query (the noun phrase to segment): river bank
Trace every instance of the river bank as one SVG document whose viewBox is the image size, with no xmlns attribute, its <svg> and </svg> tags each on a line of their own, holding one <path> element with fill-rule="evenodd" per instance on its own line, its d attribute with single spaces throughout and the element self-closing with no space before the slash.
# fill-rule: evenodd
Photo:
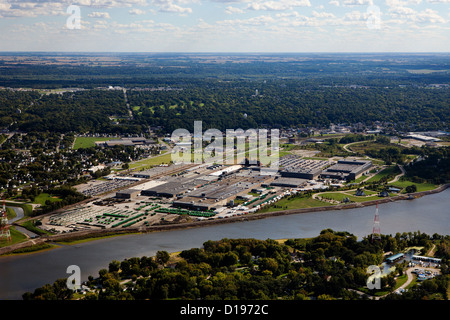
<svg viewBox="0 0 450 320">
<path fill-rule="evenodd" d="M 194 228 L 238 222 L 256 220 L 279 216 L 297 214 L 319 212 L 335 210 L 343 210 L 373 206 L 377 204 L 387 203 L 402 200 L 409 200 L 419 198 L 424 196 L 441 192 L 448 188 L 450 184 L 446 184 L 432 190 L 413 193 L 406 195 L 401 195 L 362 202 L 319 207 L 295 209 L 260 213 L 249 214 L 220 219 L 161 225 L 144 227 L 117 229 L 109 229 L 82 231 L 78 231 L 69 233 L 43 236 L 20 243 L 0 248 L 0 255 L 9 254 L 17 250 L 23 250 L 28 247 L 42 245 L 46 243 L 52 243 L 64 241 L 95 240 L 116 235 L 120 235 L 140 233 L 148 233 L 162 231 L 167 231 Z"/>
<path fill-rule="evenodd" d="M 200 228 L 187 228 L 165 232 L 145 232 L 105 238 L 99 238 L 95 241 L 75 242 L 64 244 L 56 243 L 58 248 L 26 254 L 3 255 L 0 260 L 0 299 L 21 299 L 23 292 L 30 291 L 61 278 L 67 278 L 66 269 L 71 265 L 80 266 L 82 282 L 90 276 L 96 277 L 101 269 L 108 267 L 112 260 L 122 261 L 134 257 L 155 256 L 158 251 L 177 252 L 194 248 L 201 248 L 206 241 L 219 241 L 223 239 L 300 239 L 316 237 L 325 229 L 348 232 L 361 240 L 372 233 L 375 208 L 368 206 L 353 209 L 282 215 L 265 219 L 257 219 L 235 223 L 214 224 Z M 435 233 L 442 235 L 450 235 L 450 225 L 448 209 L 450 205 L 450 188 L 441 192 L 418 198 L 411 201 L 395 201 L 379 205 L 381 234 L 388 235 L 419 232 L 431 235 Z"/>
</svg>

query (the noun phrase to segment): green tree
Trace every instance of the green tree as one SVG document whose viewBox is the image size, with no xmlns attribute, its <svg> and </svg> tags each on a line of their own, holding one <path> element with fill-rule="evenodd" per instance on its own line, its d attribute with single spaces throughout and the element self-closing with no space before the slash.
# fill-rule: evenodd
<svg viewBox="0 0 450 320">
<path fill-rule="evenodd" d="M 410 185 L 405 188 L 406 193 L 413 193 L 417 191 L 417 186 L 415 185 Z"/>
<path fill-rule="evenodd" d="M 166 251 L 157 251 L 156 256 L 156 260 L 159 264 L 164 265 L 168 262 L 170 258 L 170 254 Z"/>
</svg>

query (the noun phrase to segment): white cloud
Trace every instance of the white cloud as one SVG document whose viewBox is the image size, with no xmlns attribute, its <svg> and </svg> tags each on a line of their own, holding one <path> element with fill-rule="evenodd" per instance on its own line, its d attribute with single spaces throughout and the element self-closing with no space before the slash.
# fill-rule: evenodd
<svg viewBox="0 0 450 320">
<path fill-rule="evenodd" d="M 183 14 L 186 13 L 192 13 L 192 9 L 190 8 L 184 8 L 172 3 L 170 3 L 163 6 L 159 9 L 160 12 L 177 13 Z"/>
<path fill-rule="evenodd" d="M 363 5 L 367 6 L 369 5 L 373 5 L 373 0 L 343 0 L 343 5 L 346 6 L 359 6 Z"/>
<path fill-rule="evenodd" d="M 134 15 L 142 15 L 146 13 L 145 11 L 140 9 L 135 8 L 130 10 L 129 9 L 129 14 Z"/>
<path fill-rule="evenodd" d="M 89 14 L 88 13 L 88 17 L 93 18 L 110 19 L 110 17 L 109 13 L 105 12 L 93 12 Z"/>
<path fill-rule="evenodd" d="M 423 1 L 421 0 L 385 0 L 386 5 L 390 7 L 401 7 L 409 5 L 417 5 L 421 3 Z"/>
<path fill-rule="evenodd" d="M 227 8 L 226 6 L 225 12 L 228 14 L 235 14 L 235 13 L 239 14 L 244 13 L 244 10 L 241 9 L 236 7 L 228 6 Z"/>
<path fill-rule="evenodd" d="M 313 11 L 312 13 L 313 17 L 322 18 L 333 18 L 337 17 L 332 13 L 326 12 L 319 12 Z"/>
<path fill-rule="evenodd" d="M 192 13 L 192 9 L 187 7 L 182 7 L 177 4 L 186 4 L 191 2 L 195 2 L 196 1 L 182 0 L 153 0 L 152 3 L 159 7 L 158 11 L 162 12 L 171 13 L 176 13 L 181 14 Z"/>
<path fill-rule="evenodd" d="M 425 9 L 425 10 L 419 13 L 415 16 L 415 21 L 421 23 L 446 23 L 446 20 L 439 15 L 438 15 L 437 11 L 430 9 Z"/>
<path fill-rule="evenodd" d="M 136 5 L 147 5 L 147 0 L 0 0 L 0 17 L 32 17 L 45 16 L 66 15 L 66 9 L 71 5 L 81 6 L 80 8 L 88 7 L 89 8 L 100 8 L 104 9 L 109 8 L 113 8 L 130 7 Z"/>
<path fill-rule="evenodd" d="M 343 20 L 348 21 L 359 21 L 366 20 L 366 14 L 359 11 L 353 11 L 345 14 Z"/>
<path fill-rule="evenodd" d="M 408 7 L 394 7 L 389 9 L 389 13 L 392 18 L 393 19 L 388 22 L 393 23 L 401 24 L 408 23 L 413 26 L 416 23 L 423 25 L 424 24 L 438 24 L 445 23 L 448 21 L 441 16 L 440 16 L 437 11 L 428 8 L 420 12 Z"/>
<path fill-rule="evenodd" d="M 248 4 L 247 8 L 248 10 L 261 11 L 259 10 L 268 11 L 282 11 L 294 8 L 295 7 L 310 7 L 311 5 L 310 1 L 308 0 L 282 0 L 278 1 L 274 1 L 254 2 Z"/>
<path fill-rule="evenodd" d="M 336 6 L 340 6 L 340 5 L 339 1 L 335 0 L 333 0 L 328 2 L 330 3 L 328 4 Z"/>
<path fill-rule="evenodd" d="M 240 25 L 254 25 L 252 26 L 265 25 L 275 22 L 275 21 L 271 16 L 267 16 L 263 15 L 263 16 L 254 17 L 247 19 L 240 19 L 228 20 L 218 21 L 217 24 L 220 25 L 227 25 L 231 26 Z"/>
<path fill-rule="evenodd" d="M 292 12 L 282 13 L 277 13 L 275 16 L 278 18 L 296 17 L 300 17 L 301 15 L 296 11 L 290 11 Z"/>
</svg>

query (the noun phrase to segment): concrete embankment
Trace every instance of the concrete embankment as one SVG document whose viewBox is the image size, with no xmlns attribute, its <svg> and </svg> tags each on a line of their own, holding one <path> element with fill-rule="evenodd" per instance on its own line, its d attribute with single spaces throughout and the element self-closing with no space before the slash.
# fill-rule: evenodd
<svg viewBox="0 0 450 320">
<path fill-rule="evenodd" d="M 111 229 L 93 230 L 79 231 L 53 235 L 44 236 L 6 247 L 0 248 L 0 255 L 30 246 L 48 242 L 69 241 L 79 240 L 89 238 L 102 237 L 106 236 L 133 233 L 142 233 L 164 231 L 208 226 L 212 225 L 254 220 L 277 216 L 292 214 L 296 214 L 327 211 L 334 210 L 342 210 L 369 206 L 373 206 L 377 204 L 392 202 L 400 200 L 407 200 L 413 198 L 418 198 L 427 195 L 441 192 L 448 188 L 450 184 L 446 184 L 432 190 L 405 195 L 401 195 L 363 202 L 337 205 L 320 207 L 295 209 L 261 213 L 249 214 L 220 219 L 207 220 L 184 223 L 178 223 L 161 225 L 157 225 L 146 227 L 132 227 L 120 229 Z"/>
</svg>

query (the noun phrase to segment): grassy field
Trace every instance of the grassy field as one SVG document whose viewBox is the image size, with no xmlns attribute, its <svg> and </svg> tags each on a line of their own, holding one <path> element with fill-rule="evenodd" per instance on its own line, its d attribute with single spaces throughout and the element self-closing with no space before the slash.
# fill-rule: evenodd
<svg viewBox="0 0 450 320">
<path fill-rule="evenodd" d="M 416 183 L 411 181 L 404 178 L 398 181 L 391 184 L 388 184 L 391 186 L 401 188 L 403 189 L 411 185 L 416 185 L 417 189 L 417 192 L 432 190 L 438 187 L 437 185 L 429 183 Z M 404 193 L 404 190 L 401 191 Z"/>
<path fill-rule="evenodd" d="M 344 197 L 348 197 L 350 201 L 355 202 L 361 202 L 380 199 L 379 198 L 376 193 L 375 195 L 364 197 L 366 196 L 357 196 L 351 195 L 355 192 L 349 192 L 348 194 L 344 193 L 334 192 L 328 192 L 320 195 L 321 197 L 330 199 L 338 201 L 342 201 Z"/>
<path fill-rule="evenodd" d="M 60 201 L 63 199 L 58 198 L 47 193 L 42 193 L 35 197 L 34 203 L 37 204 L 45 205 L 45 203 L 48 199 L 49 200 L 52 202 Z"/>
<path fill-rule="evenodd" d="M 32 214 L 33 209 L 31 205 L 24 203 L 14 203 L 6 201 L 6 206 L 15 207 L 21 207 L 24 211 L 24 215 L 27 216 L 31 216 Z"/>
<path fill-rule="evenodd" d="M 291 155 L 292 153 L 288 151 L 282 150 L 283 151 L 279 151 L 279 156 L 280 158 L 287 155 Z"/>
<path fill-rule="evenodd" d="M 169 164 L 172 159 L 171 156 L 172 156 L 170 152 L 166 152 L 165 154 L 160 155 L 150 158 L 142 160 L 132 163 L 130 163 L 130 169 L 138 168 L 142 169 L 146 169 L 156 165 L 165 164 Z"/>
<path fill-rule="evenodd" d="M 8 242 L 3 240 L 0 240 L 0 247 L 2 247 L 17 243 L 21 242 L 27 239 L 27 237 L 23 234 L 15 229 L 14 227 L 10 227 L 11 239 L 13 241 Z"/>
<path fill-rule="evenodd" d="M 380 172 L 379 172 L 374 176 L 367 181 L 369 182 L 373 182 L 378 181 L 384 177 L 388 176 L 392 176 L 392 178 L 401 173 L 400 168 L 399 170 L 398 166 L 391 166 L 384 169 Z"/>
<path fill-rule="evenodd" d="M 20 224 L 20 225 L 28 230 L 37 234 L 42 235 L 48 234 L 49 235 L 53 233 L 43 230 L 34 225 L 34 222 L 30 220 L 25 222 L 24 222 Z"/>
<path fill-rule="evenodd" d="M 15 213 L 14 209 L 8 207 L 6 208 L 7 216 L 8 220 L 12 219 L 16 217 L 16 213 Z"/>
<path fill-rule="evenodd" d="M 372 195 L 377 195 L 378 193 L 377 191 L 367 190 L 365 189 L 363 190 L 364 192 L 367 196 Z M 351 191 L 350 194 L 355 195 L 357 191 L 355 190 L 356 191 Z"/>
<path fill-rule="evenodd" d="M 75 141 L 73 149 L 75 150 L 81 148 L 87 148 L 94 147 L 96 141 L 107 141 L 116 139 L 117 138 L 101 137 L 77 137 Z"/>
<path fill-rule="evenodd" d="M 331 204 L 317 200 L 313 199 L 310 197 L 297 197 L 292 199 L 286 198 L 280 200 L 273 205 L 266 207 L 259 211 L 260 213 L 277 211 L 293 209 L 308 208 L 326 206 L 332 205 Z"/>
<path fill-rule="evenodd" d="M 401 146 L 392 144 L 383 144 L 378 142 L 372 141 L 367 141 L 365 142 L 359 143 L 352 145 L 349 146 L 349 149 L 355 152 L 360 153 L 365 153 L 368 149 L 380 151 L 379 150 L 390 148 L 393 147 L 403 148 Z"/>
<path fill-rule="evenodd" d="M 357 180 L 352 180 L 345 184 L 355 183 L 359 183 L 366 179 L 368 177 L 364 175 L 362 175 L 362 176 L 356 179 Z"/>
</svg>

